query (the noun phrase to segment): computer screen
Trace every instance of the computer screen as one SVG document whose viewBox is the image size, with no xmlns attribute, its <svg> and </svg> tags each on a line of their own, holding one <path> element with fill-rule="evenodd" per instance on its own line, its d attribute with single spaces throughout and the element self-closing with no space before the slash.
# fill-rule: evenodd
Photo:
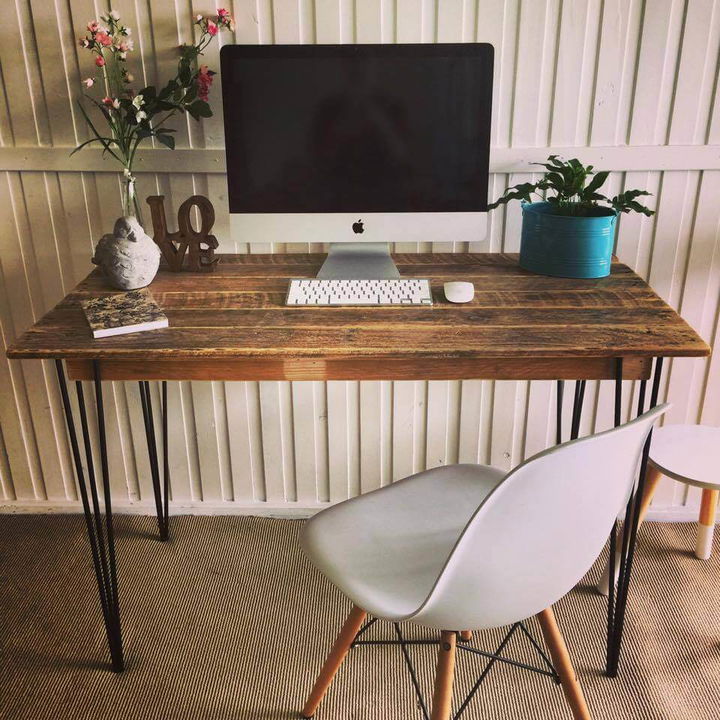
<svg viewBox="0 0 720 720">
<path fill-rule="evenodd" d="M 229 206 L 231 213 L 376 213 L 481 212 L 487 209 L 487 194 L 493 59 L 493 47 L 486 44 L 390 45 L 227 46 L 222 49 L 221 64 L 225 121 Z"/>
</svg>

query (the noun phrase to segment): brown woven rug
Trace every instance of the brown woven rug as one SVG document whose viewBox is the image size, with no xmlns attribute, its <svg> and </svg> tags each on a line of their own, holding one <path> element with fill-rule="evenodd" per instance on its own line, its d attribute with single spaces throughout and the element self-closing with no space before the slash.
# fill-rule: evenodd
<svg viewBox="0 0 720 720">
<path fill-rule="evenodd" d="M 300 522 L 242 517 L 178 517 L 171 520 L 172 541 L 165 546 L 156 540 L 153 518 L 124 516 L 116 519 L 121 602 L 127 669 L 121 676 L 109 672 L 96 588 L 81 516 L 0 516 L 0 718 L 18 720 L 142 720 L 260 718 L 271 720 L 295 718 L 325 654 L 348 609 L 348 603 L 310 566 L 297 545 Z M 649 524 L 641 529 L 634 584 L 629 603 L 620 678 L 612 681 L 603 676 L 605 605 L 590 587 L 600 572 L 596 566 L 582 584 L 555 607 L 595 719 L 717 719 L 720 715 L 720 549 L 705 563 L 692 557 L 693 526 Z M 319 719 L 422 720 L 398 647 L 372 646 L 353 650 L 315 718 Z M 561 692 L 550 679 L 497 663 L 462 718 L 543 720 L 570 717 Z M 459 658 L 456 698 L 470 687 L 486 661 L 463 652 Z M 426 695 L 430 696 L 435 648 L 418 646 L 411 648 Z M 535 662 L 527 642 L 518 636 L 511 641 L 506 654 L 517 659 Z M 472 642 L 488 651 L 499 643 L 501 632 L 478 635 Z M 371 629 L 376 637 L 392 637 L 391 625 Z M 529 627 L 540 637 L 534 620 Z"/>
</svg>

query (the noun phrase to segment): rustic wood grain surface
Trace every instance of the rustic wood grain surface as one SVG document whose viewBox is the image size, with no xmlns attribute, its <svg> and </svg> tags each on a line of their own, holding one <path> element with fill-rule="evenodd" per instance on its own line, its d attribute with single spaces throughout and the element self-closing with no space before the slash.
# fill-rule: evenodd
<svg viewBox="0 0 720 720">
<path fill-rule="evenodd" d="M 9 358 L 62 358 L 71 361 L 71 375 L 78 377 L 87 373 L 88 360 L 101 359 L 106 379 L 139 377 L 253 379 L 327 379 L 437 377 L 611 377 L 615 357 L 625 358 L 625 377 L 646 377 L 652 356 L 708 356 L 710 347 L 643 280 L 622 263 L 614 262 L 610 277 L 593 280 L 554 278 L 532 274 L 519 268 L 516 254 L 410 254 L 393 256 L 403 276 L 431 278 L 434 306 L 417 307 L 285 307 L 284 300 L 290 278 L 314 278 L 325 256 L 320 254 L 220 255 L 215 274 L 160 272 L 149 289 L 170 320 L 167 329 L 93 340 L 79 301 L 112 292 L 97 269 L 8 349 Z M 452 279 L 470 280 L 476 287 L 474 301 L 456 306 L 443 299 L 442 282 Z"/>
</svg>

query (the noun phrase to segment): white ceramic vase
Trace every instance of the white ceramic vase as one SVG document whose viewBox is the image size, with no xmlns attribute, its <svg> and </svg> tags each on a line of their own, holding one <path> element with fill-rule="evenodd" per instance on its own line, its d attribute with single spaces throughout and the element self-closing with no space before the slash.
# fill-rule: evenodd
<svg viewBox="0 0 720 720">
<path fill-rule="evenodd" d="M 113 233 L 104 235 L 97 244 L 92 262 L 101 268 L 113 287 L 123 290 L 131 290 L 141 288 L 150 284 L 157 273 L 161 255 L 160 249 L 150 236 L 146 234 L 137 219 L 129 214 L 118 219 L 115 223 Z"/>
</svg>

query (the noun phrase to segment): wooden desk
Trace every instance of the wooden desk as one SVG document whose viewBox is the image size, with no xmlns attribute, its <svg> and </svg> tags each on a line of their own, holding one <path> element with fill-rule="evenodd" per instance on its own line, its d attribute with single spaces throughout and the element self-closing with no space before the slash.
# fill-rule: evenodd
<svg viewBox="0 0 720 720">
<path fill-rule="evenodd" d="M 643 410 L 646 384 L 656 359 L 650 403 L 656 403 L 663 357 L 709 355 L 709 348 L 696 333 L 629 268 L 616 262 L 609 277 L 596 280 L 577 280 L 536 276 L 519 268 L 515 254 L 422 254 L 394 256 L 402 276 L 431 278 L 434 306 L 389 308 L 285 307 L 284 301 L 290 277 L 315 277 L 325 255 L 283 255 L 224 255 L 215 274 L 160 273 L 150 288 L 169 318 L 169 329 L 93 340 L 79 304 L 81 299 L 109 292 L 97 270 L 7 349 L 8 358 L 55 358 L 114 668 L 121 671 L 123 663 L 101 380 L 138 380 L 140 390 L 161 538 L 168 538 L 168 443 L 164 442 L 162 484 L 148 380 L 266 380 L 555 379 L 560 400 L 566 379 L 576 380 L 570 436 L 577 437 L 586 379 L 614 379 L 616 390 L 616 423 L 620 423 L 621 379 L 640 379 Z M 72 380 L 95 380 L 106 524 L 102 525 L 81 382 L 77 382 L 81 429 L 89 477 L 86 485 L 77 434 L 68 396 L 62 360 Z M 623 571 L 616 597 L 611 596 L 608 608 L 608 674 L 616 674 L 638 517 L 629 507 L 626 519 L 631 530 L 623 558 Z M 442 282 L 453 279 L 472 280 L 477 290 L 472 303 L 451 306 L 442 295 Z M 163 432 L 167 440 L 167 392 L 163 381 Z M 562 417 L 558 411 L 558 439 Z"/>
<path fill-rule="evenodd" d="M 92 378 L 91 361 L 99 360 L 103 379 L 314 380 L 398 379 L 607 379 L 615 377 L 614 359 L 622 356 L 624 378 L 648 378 L 653 356 L 705 356 L 710 349 L 687 324 L 626 266 L 615 262 L 611 276 L 597 280 L 575 280 L 534 275 L 519 268 L 515 254 L 431 254 L 394 256 L 403 276 L 432 278 L 433 307 L 285 307 L 284 301 L 290 277 L 315 277 L 325 255 L 222 255 L 215 274 L 160 272 L 150 288 L 169 318 L 169 329 L 93 340 L 78 301 L 109 292 L 98 269 L 7 350 L 10 358 L 61 358 L 69 361 L 70 378 Z M 471 280 L 477 287 L 474 301 L 456 306 L 443 299 L 442 282 L 455 279 Z"/>
</svg>

